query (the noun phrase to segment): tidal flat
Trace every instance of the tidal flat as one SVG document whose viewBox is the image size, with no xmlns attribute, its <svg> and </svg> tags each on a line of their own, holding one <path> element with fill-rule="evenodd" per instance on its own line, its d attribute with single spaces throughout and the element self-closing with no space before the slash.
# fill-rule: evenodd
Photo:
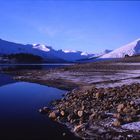
<svg viewBox="0 0 140 140">
<path fill-rule="evenodd" d="M 13 75 L 14 79 L 21 81 L 33 82 L 63 89 L 69 90 L 69 93 L 67 94 L 61 99 L 53 103 L 53 107 L 51 110 L 48 108 L 42 108 L 42 112 L 46 114 L 54 121 L 56 121 L 65 125 L 77 136 L 83 139 L 125 139 L 140 139 L 140 107 L 139 109 L 140 101 L 140 62 L 118 61 L 107 61 L 105 62 L 98 62 L 83 64 L 77 64 L 60 68 L 53 69 L 47 70 L 8 70 L 4 72 Z"/>
</svg>

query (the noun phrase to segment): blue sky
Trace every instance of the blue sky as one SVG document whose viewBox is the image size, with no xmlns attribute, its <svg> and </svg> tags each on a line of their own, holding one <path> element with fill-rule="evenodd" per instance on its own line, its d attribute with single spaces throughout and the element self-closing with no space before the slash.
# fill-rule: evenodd
<svg viewBox="0 0 140 140">
<path fill-rule="evenodd" d="M 26 44 L 29 43 L 42 43 L 51 46 L 56 49 L 76 50 L 80 50 L 88 52 L 100 52 L 106 49 L 115 49 L 140 37 L 140 1 L 101 1 L 67 0 L 48 0 L 50 1 L 44 0 L 0 0 L 0 38 L 7 40 Z"/>
</svg>

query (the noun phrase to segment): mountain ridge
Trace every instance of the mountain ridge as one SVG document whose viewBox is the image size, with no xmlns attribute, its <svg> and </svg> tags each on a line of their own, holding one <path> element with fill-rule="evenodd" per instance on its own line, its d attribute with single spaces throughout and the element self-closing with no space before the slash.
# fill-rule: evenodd
<svg viewBox="0 0 140 140">
<path fill-rule="evenodd" d="M 79 59 L 82 59 L 90 57 L 94 55 L 95 54 L 91 54 L 85 53 L 81 51 L 65 51 L 61 49 L 60 50 L 56 50 L 49 46 L 41 44 L 26 44 L 26 45 L 24 44 L 16 43 L 8 41 L 6 41 L 2 39 L 0 39 L 0 54 L 3 55 L 8 55 L 12 54 L 25 53 L 32 54 L 40 56 L 44 59 L 63 59 L 67 61 L 75 61 Z"/>
</svg>

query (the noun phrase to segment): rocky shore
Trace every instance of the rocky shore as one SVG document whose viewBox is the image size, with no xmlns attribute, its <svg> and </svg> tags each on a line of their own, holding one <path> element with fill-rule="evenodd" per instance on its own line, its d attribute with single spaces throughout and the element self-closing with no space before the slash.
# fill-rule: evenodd
<svg viewBox="0 0 140 140">
<path fill-rule="evenodd" d="M 129 140 L 127 139 L 136 140 L 140 140 L 140 84 L 135 83 L 130 85 L 124 85 L 120 87 L 98 88 L 94 86 L 90 87 L 83 87 L 79 89 L 72 91 L 59 101 L 53 103 L 54 107 L 52 111 L 47 108 L 43 108 L 41 111 L 43 114 L 47 113 L 49 117 L 55 121 L 57 121 L 66 125 L 70 128 L 70 130 L 83 139 L 90 140 L 96 139 L 100 139 Z"/>
</svg>

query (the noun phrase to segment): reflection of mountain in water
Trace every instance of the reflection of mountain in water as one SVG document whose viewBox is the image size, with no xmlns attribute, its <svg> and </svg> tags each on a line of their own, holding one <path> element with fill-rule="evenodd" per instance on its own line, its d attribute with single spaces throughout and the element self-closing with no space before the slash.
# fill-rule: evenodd
<svg viewBox="0 0 140 140">
<path fill-rule="evenodd" d="M 12 79 L 12 77 L 8 75 L 4 74 L 0 74 L 0 86 L 6 85 L 11 83 L 15 83 L 16 81 Z"/>
</svg>

